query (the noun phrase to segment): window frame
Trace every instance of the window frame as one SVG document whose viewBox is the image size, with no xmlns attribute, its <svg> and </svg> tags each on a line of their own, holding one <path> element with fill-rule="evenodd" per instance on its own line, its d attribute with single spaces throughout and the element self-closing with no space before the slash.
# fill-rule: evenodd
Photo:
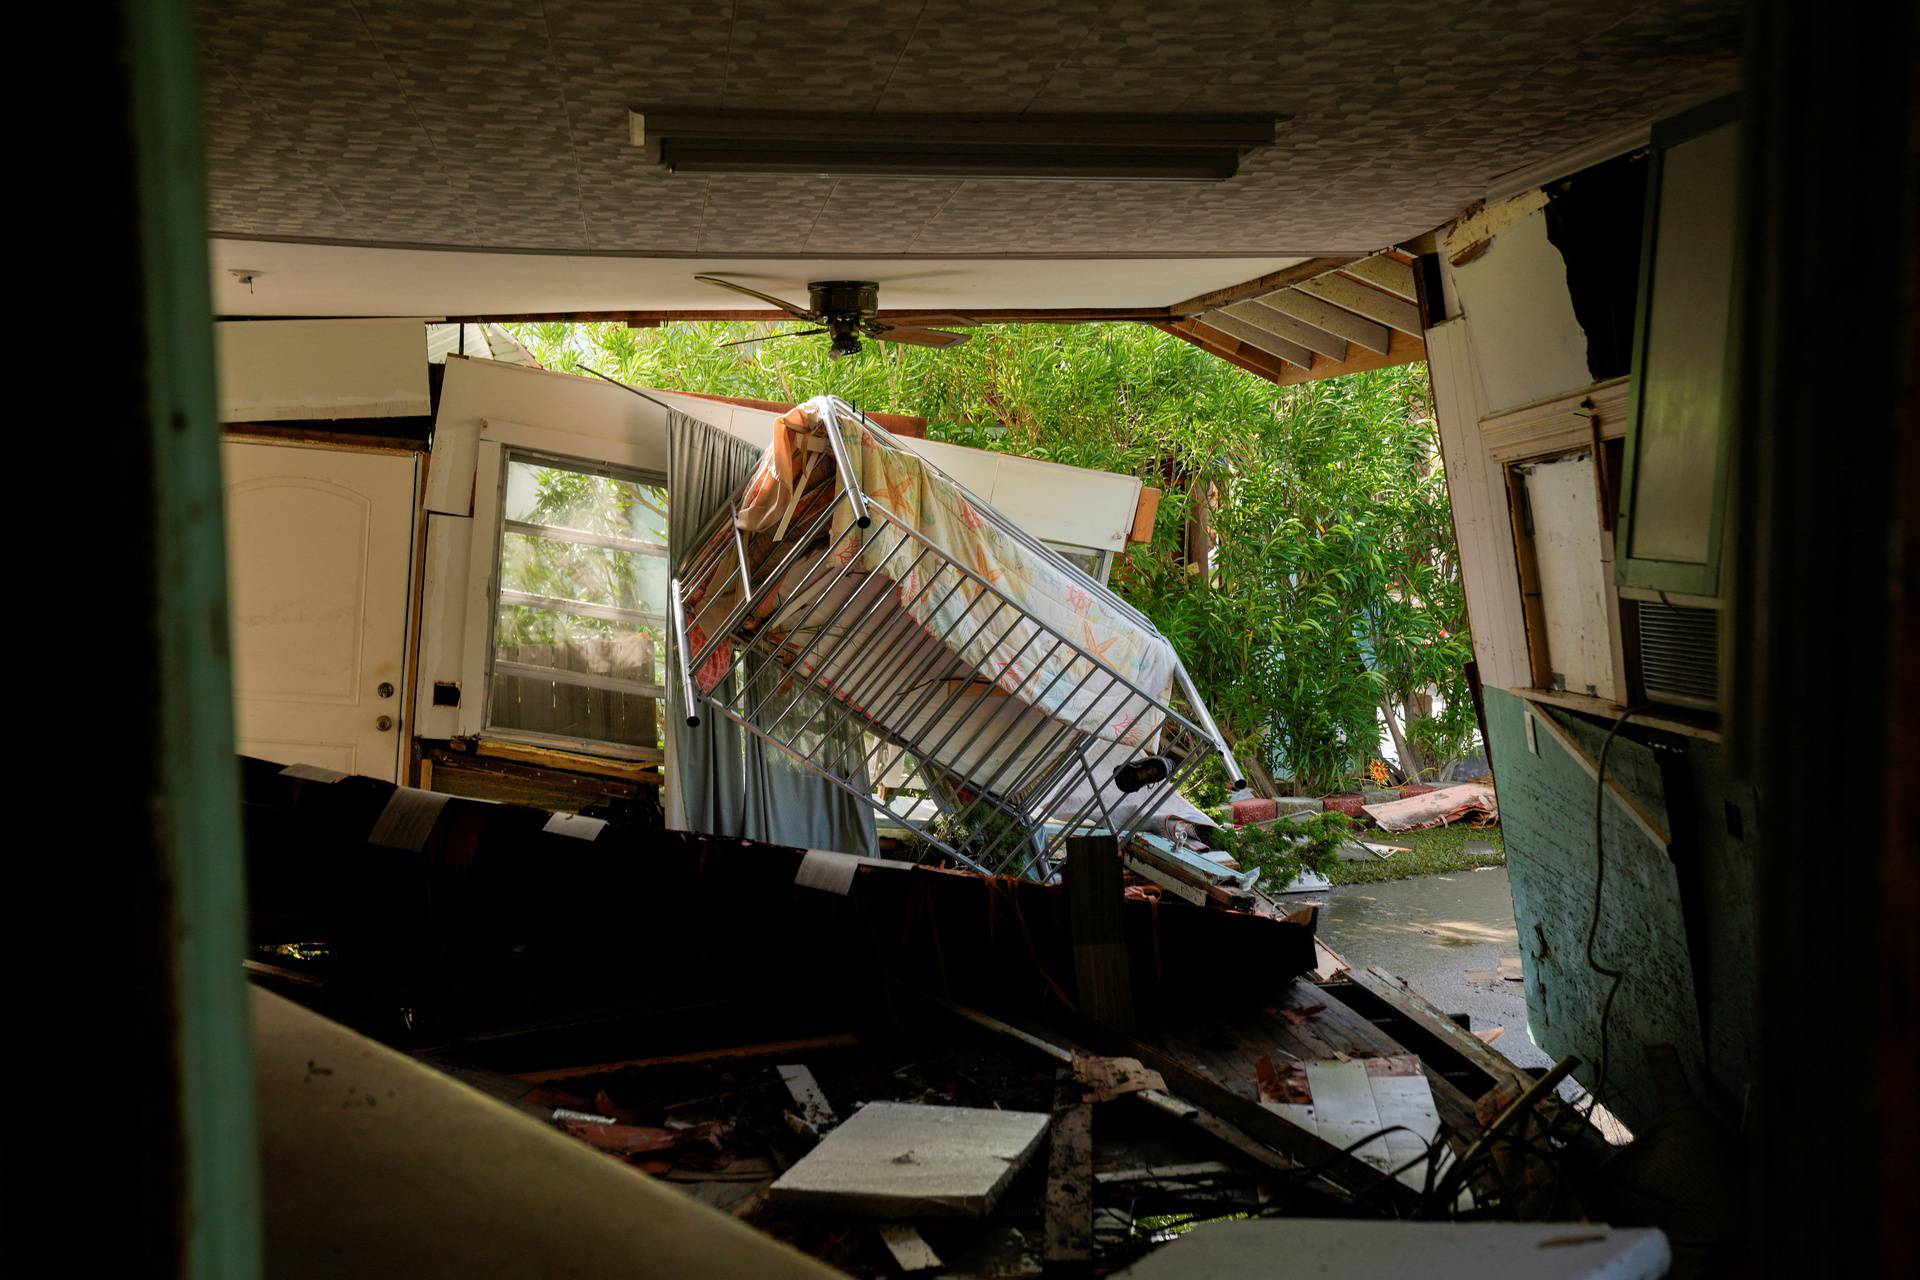
<svg viewBox="0 0 1920 1280">
<path fill-rule="evenodd" d="M 664 762 L 664 746 L 646 747 L 496 724 L 493 705 L 499 611 L 508 594 L 501 584 L 506 535 L 510 532 L 585 545 L 609 546 L 667 558 L 667 545 L 507 519 L 505 497 L 511 463 L 518 462 L 666 489 L 667 477 L 658 471 L 608 460 L 585 458 L 510 440 L 482 440 L 478 476 L 493 476 L 493 484 L 475 486 L 475 526 L 490 531 L 473 562 L 478 589 L 469 596 L 467 634 L 470 644 L 469 670 L 477 674 L 478 736 L 488 739 L 559 748 L 610 759 Z M 535 667 L 517 674 L 573 685 L 653 698 L 658 705 L 656 722 L 664 729 L 670 711 L 664 675 L 673 641 L 665 614 L 527 594 L 527 605 L 580 616 L 603 617 L 657 629 L 662 634 L 659 667 L 663 677 L 658 684 Z M 578 606 L 571 610 L 553 608 L 561 603 Z"/>
</svg>

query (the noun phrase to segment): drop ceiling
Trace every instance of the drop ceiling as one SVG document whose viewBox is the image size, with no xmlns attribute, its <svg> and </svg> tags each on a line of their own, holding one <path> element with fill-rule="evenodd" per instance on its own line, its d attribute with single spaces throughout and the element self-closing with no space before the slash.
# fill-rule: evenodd
<svg viewBox="0 0 1920 1280">
<path fill-rule="evenodd" d="M 661 3 L 210 0 L 199 5 L 212 231 L 216 240 L 559 256 L 569 261 L 686 259 L 673 277 L 734 262 L 783 260 L 786 283 L 814 273 L 804 263 L 946 258 L 974 272 L 985 259 L 1134 260 L 993 276 L 987 301 L 1004 306 L 1045 282 L 1049 305 L 1090 306 L 1112 296 L 1165 306 L 1219 283 L 1205 258 L 1250 277 L 1305 256 L 1366 253 L 1433 228 L 1479 197 L 1497 177 L 1724 90 L 1735 77 L 1738 5 L 1721 0 L 1430 1 L 1061 0 L 1052 4 L 982 0 L 851 0 L 805 6 L 750 0 Z M 629 142 L 628 109 L 643 102 L 706 109 L 1039 113 L 1273 113 L 1279 140 L 1221 184 L 708 176 L 665 173 Z M 548 310 L 588 306 L 579 287 L 521 299 L 518 267 L 441 258 L 425 298 L 411 286 L 387 300 L 370 278 L 367 310 L 452 313 L 459 281 Z M 663 287 L 664 277 L 604 266 L 622 290 Z M 932 287 L 906 301 L 903 306 L 959 306 L 966 300 Z M 618 306 L 664 306 L 661 297 L 621 294 Z M 1178 272 L 1145 272 L 1138 261 L 1185 262 Z"/>
</svg>

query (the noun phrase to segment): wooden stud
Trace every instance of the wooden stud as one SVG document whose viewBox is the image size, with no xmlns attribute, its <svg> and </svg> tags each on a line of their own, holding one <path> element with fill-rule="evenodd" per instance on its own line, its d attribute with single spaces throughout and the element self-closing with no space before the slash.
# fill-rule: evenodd
<svg viewBox="0 0 1920 1280">
<path fill-rule="evenodd" d="M 1318 257 L 1305 260 L 1290 267 L 1235 285 L 1213 290 L 1172 306 L 1168 310 L 1174 317 L 1184 318 L 1273 292 L 1346 265 L 1353 259 L 1345 257 Z"/>
<path fill-rule="evenodd" d="M 1418 336 L 1422 333 L 1419 310 L 1416 305 L 1362 283 L 1350 277 L 1336 273 L 1304 281 L 1297 286 L 1301 291 L 1405 333 Z"/>
<path fill-rule="evenodd" d="M 1341 271 L 1377 288 L 1413 302 L 1418 297 L 1414 271 L 1411 265 L 1386 255 L 1376 255 L 1346 264 Z"/>
<path fill-rule="evenodd" d="M 1391 332 L 1388 327 L 1295 289 L 1288 289 L 1260 298 L 1257 304 L 1270 308 L 1296 320 L 1357 344 L 1381 355 L 1391 351 Z"/>
<path fill-rule="evenodd" d="M 1207 313 L 1202 322 L 1237 341 L 1280 358 L 1304 370 L 1312 367 L 1313 352 L 1307 346 L 1224 311 Z"/>
<path fill-rule="evenodd" d="M 1273 334 L 1325 356 L 1335 363 L 1344 362 L 1349 351 L 1346 340 L 1330 332 L 1302 322 L 1259 301 L 1249 301 L 1235 306 L 1222 313 L 1212 313 L 1209 318 L 1214 319 L 1223 314 L 1245 322 L 1266 333 Z"/>
</svg>

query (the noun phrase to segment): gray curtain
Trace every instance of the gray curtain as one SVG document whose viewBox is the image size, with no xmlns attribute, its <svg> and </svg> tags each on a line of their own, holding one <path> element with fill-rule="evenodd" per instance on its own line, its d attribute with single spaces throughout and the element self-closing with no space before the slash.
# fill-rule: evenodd
<svg viewBox="0 0 1920 1280">
<path fill-rule="evenodd" d="M 800 766 L 785 754 L 707 707 L 697 728 L 687 726 L 681 696 L 678 645 L 669 645 L 668 694 L 676 800 L 668 825 L 689 831 L 874 856 L 877 850 L 872 807 Z M 697 548 L 692 542 L 727 504 L 758 462 L 759 452 L 733 436 L 679 412 L 669 412 L 669 552 L 674 575 Z M 867 789 L 860 730 L 839 720 L 831 706 L 806 707 L 808 731 L 795 744 L 852 781 L 864 793 Z M 751 707 L 775 692 L 779 674 L 756 674 Z M 735 671 L 715 693 L 730 700 L 741 676 Z M 781 736 L 790 734 L 795 718 L 788 715 Z"/>
</svg>

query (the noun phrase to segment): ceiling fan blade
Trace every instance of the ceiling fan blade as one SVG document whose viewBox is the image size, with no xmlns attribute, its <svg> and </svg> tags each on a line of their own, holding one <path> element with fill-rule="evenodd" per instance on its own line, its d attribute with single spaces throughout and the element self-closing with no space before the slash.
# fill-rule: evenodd
<svg viewBox="0 0 1920 1280">
<path fill-rule="evenodd" d="M 719 347 L 728 347 L 793 337 L 810 336 L 827 333 L 827 329 L 820 328 L 800 331 L 789 331 L 744 338 L 720 343 Z"/>
<path fill-rule="evenodd" d="M 696 280 L 738 292 L 770 304 L 798 319 L 809 322 L 817 322 L 820 317 L 810 310 L 805 310 L 774 296 L 716 276 L 696 273 Z"/>
<path fill-rule="evenodd" d="M 891 326 L 878 332 L 870 332 L 869 336 L 878 341 L 936 348 L 952 347 L 969 341 L 971 335 L 931 329 Z"/>
<path fill-rule="evenodd" d="M 908 316 L 887 317 L 878 323 L 899 327 L 920 327 L 929 326 L 952 327 L 975 327 L 983 324 L 980 320 L 960 314 L 916 314 Z"/>
</svg>

